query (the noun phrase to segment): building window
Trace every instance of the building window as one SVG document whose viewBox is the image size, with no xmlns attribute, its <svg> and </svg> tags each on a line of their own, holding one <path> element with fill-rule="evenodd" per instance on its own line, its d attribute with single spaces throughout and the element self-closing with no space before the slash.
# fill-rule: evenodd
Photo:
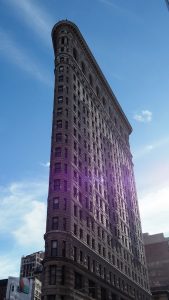
<svg viewBox="0 0 169 300">
<path fill-rule="evenodd" d="M 82 216 L 83 216 L 82 210 L 79 210 L 79 216 L 80 220 L 82 220 Z"/>
<path fill-rule="evenodd" d="M 77 207 L 78 206 L 74 205 L 74 216 L 78 217 L 77 216 Z"/>
<path fill-rule="evenodd" d="M 51 240 L 51 256 L 53 257 L 58 256 L 58 241 L 57 240 L 53 240 L 52 242 Z"/>
<path fill-rule="evenodd" d="M 66 231 L 66 226 L 67 222 L 66 224 L 66 218 L 63 218 L 63 230 Z"/>
<path fill-rule="evenodd" d="M 68 156 L 68 150 L 69 149 L 65 148 L 65 158 L 69 157 Z"/>
<path fill-rule="evenodd" d="M 105 106 L 106 105 L 106 101 L 104 97 L 103 96 L 102 101 L 103 105 Z"/>
<path fill-rule="evenodd" d="M 59 224 L 59 218 L 57 217 L 53 217 L 52 220 L 52 230 L 58 230 Z"/>
<path fill-rule="evenodd" d="M 63 207 L 64 210 L 68 209 L 67 208 L 67 198 L 64 198 Z"/>
<path fill-rule="evenodd" d="M 90 258 L 91 257 L 87 256 L 87 267 L 89 271 L 91 266 L 90 263 Z"/>
<path fill-rule="evenodd" d="M 51 265 L 50 267 L 49 265 L 49 285 L 55 285 L 56 283 L 56 266 L 55 265 Z"/>
<path fill-rule="evenodd" d="M 117 298 L 116 294 L 112 293 L 111 294 L 111 300 L 117 300 Z"/>
<path fill-rule="evenodd" d="M 67 174 L 67 164 L 64 164 L 64 173 Z"/>
<path fill-rule="evenodd" d="M 64 180 L 64 191 L 67 192 L 67 182 L 68 181 Z"/>
<path fill-rule="evenodd" d="M 79 202 L 82 203 L 82 194 L 83 193 L 79 192 Z"/>
<path fill-rule="evenodd" d="M 59 197 L 55 197 L 57 198 L 53 198 L 53 209 L 59 209 Z"/>
<path fill-rule="evenodd" d="M 107 300 L 107 290 L 106 289 L 101 287 L 101 300 Z"/>
<path fill-rule="evenodd" d="M 78 61 L 78 54 L 76 48 L 73 48 L 73 56 L 76 61 Z"/>
<path fill-rule="evenodd" d="M 80 239 L 83 239 L 83 231 L 80 227 Z"/>
<path fill-rule="evenodd" d="M 58 129 L 62 128 L 62 120 L 57 120 L 56 125 L 57 130 Z"/>
<path fill-rule="evenodd" d="M 74 274 L 74 280 L 75 278 L 74 284 L 74 288 L 78 290 L 81 289 L 82 289 L 83 285 L 83 279 L 82 275 L 76 272 Z"/>
<path fill-rule="evenodd" d="M 60 75 L 58 78 L 59 83 L 60 82 L 63 82 L 63 75 Z"/>
<path fill-rule="evenodd" d="M 61 171 L 61 164 L 62 163 L 58 162 L 56 163 L 55 164 L 55 173 L 60 173 Z"/>
<path fill-rule="evenodd" d="M 83 253 L 80 249 L 80 261 L 82 264 L 83 260 Z"/>
<path fill-rule="evenodd" d="M 57 109 L 57 113 L 58 117 L 60 115 L 62 115 L 62 107 L 60 107 Z"/>
<path fill-rule="evenodd" d="M 63 92 L 63 85 L 59 85 L 58 88 L 58 92 Z"/>
<path fill-rule="evenodd" d="M 66 241 L 63 241 L 62 244 L 62 256 L 65 257 L 66 255 Z"/>
<path fill-rule="evenodd" d="M 82 71 L 85 75 L 86 73 L 86 68 L 84 62 L 82 60 L 81 65 Z"/>
<path fill-rule="evenodd" d="M 48 295 L 47 298 L 47 300 L 55 300 L 55 295 Z"/>
<path fill-rule="evenodd" d="M 68 121 L 65 121 L 65 129 L 68 129 Z"/>
<path fill-rule="evenodd" d="M 54 182 L 54 191 L 60 191 L 61 187 L 61 184 L 60 179 L 55 179 Z"/>
<path fill-rule="evenodd" d="M 90 237 L 88 233 L 87 236 L 87 244 L 90 245 Z"/>
<path fill-rule="evenodd" d="M 68 136 L 69 135 L 65 134 L 65 143 L 68 143 Z"/>
<path fill-rule="evenodd" d="M 56 136 L 56 142 L 61 142 L 62 140 L 62 133 L 57 133 Z"/>
<path fill-rule="evenodd" d="M 93 85 L 93 79 L 91 74 L 89 74 L 89 82 L 92 87 Z"/>
<path fill-rule="evenodd" d="M 99 266 L 99 275 L 102 276 L 102 267 L 100 263 Z"/>
<path fill-rule="evenodd" d="M 56 147 L 55 150 L 55 157 L 61 157 L 61 147 Z"/>
<path fill-rule="evenodd" d="M 63 103 L 63 96 L 59 96 L 58 99 L 58 104 Z"/>
<path fill-rule="evenodd" d="M 74 198 L 77 198 L 77 188 L 75 187 L 73 187 L 73 194 Z"/>
<path fill-rule="evenodd" d="M 93 298 L 96 298 L 96 289 L 95 282 L 94 282 L 91 280 L 88 281 L 89 296 Z"/>
<path fill-rule="evenodd" d="M 96 271 L 96 263 L 94 259 L 93 261 L 93 265 L 92 263 L 93 269 L 94 274 Z"/>
<path fill-rule="evenodd" d="M 65 266 L 62 266 L 61 273 L 61 285 L 64 285 L 65 283 Z"/>
<path fill-rule="evenodd" d="M 101 253 L 101 244 L 98 243 L 98 251 L 100 255 Z"/>
<path fill-rule="evenodd" d="M 98 86 L 96 86 L 96 92 L 98 98 L 100 95 L 100 91 Z"/>
<path fill-rule="evenodd" d="M 74 224 L 74 234 L 77 235 L 77 226 L 78 225 Z"/>
<path fill-rule="evenodd" d="M 77 261 L 77 247 L 74 246 L 74 261 Z"/>
<path fill-rule="evenodd" d="M 62 73 L 64 71 L 64 67 L 63 66 L 59 66 L 59 73 Z"/>
</svg>

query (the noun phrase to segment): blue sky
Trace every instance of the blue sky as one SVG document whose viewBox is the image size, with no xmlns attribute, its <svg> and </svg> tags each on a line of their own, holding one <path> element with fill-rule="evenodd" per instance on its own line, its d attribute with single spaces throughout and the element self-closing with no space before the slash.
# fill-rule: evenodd
<svg viewBox="0 0 169 300">
<path fill-rule="evenodd" d="M 164 0 L 126 0 L 42 0 L 0 0 L 0 102 L 1 106 L 0 113 L 0 206 L 0 278 L 4 278 L 10 275 L 18 275 L 21 255 L 25 255 L 44 248 L 43 237 L 45 230 L 46 209 L 50 148 L 52 105 L 53 107 L 54 58 L 51 40 L 51 29 L 56 22 L 66 18 L 76 23 L 82 33 L 134 129 L 130 139 L 135 167 L 135 173 L 143 231 L 151 233 L 163 232 L 169 236 L 169 135 L 168 131 L 169 123 L 168 113 L 169 106 L 169 13 Z"/>
</svg>

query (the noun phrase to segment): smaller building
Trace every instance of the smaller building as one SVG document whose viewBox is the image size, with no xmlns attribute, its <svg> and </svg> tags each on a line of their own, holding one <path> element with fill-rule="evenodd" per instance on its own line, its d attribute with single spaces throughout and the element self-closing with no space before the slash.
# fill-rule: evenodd
<svg viewBox="0 0 169 300">
<path fill-rule="evenodd" d="M 33 283 L 32 290 L 32 300 L 40 300 L 41 298 L 41 290 L 42 282 L 41 284 L 42 278 L 41 280 L 42 272 L 42 263 L 44 256 L 44 252 L 40 251 L 33 253 L 26 256 L 24 256 L 21 258 L 20 277 L 21 278 L 25 278 L 25 277 L 32 280 L 32 285 Z"/>
<path fill-rule="evenodd" d="M 37 252 L 36 252 L 26 256 L 23 256 L 21 259 L 20 276 L 21 277 L 25 277 L 31 279 L 35 278 L 35 277 L 41 280 L 42 266 L 42 261 L 44 257 L 44 253 L 43 251 L 39 251 Z"/>
<path fill-rule="evenodd" d="M 33 280 L 31 279 L 15 277 L 8 277 L 7 284 L 6 295 L 5 300 L 32 300 L 33 286 Z"/>
<path fill-rule="evenodd" d="M 150 285 L 150 287 L 152 294 L 154 300 L 169 300 L 169 238 L 164 237 L 164 234 L 162 233 L 151 235 L 147 234 L 149 233 L 144 233 L 143 236 L 145 248 L 146 257 L 148 269 Z"/>
<path fill-rule="evenodd" d="M 7 287 L 8 281 L 8 279 L 3 279 L 1 280 L 0 281 L 0 300 L 5 300 Z"/>
<path fill-rule="evenodd" d="M 163 287 L 156 287 L 152 288 L 151 293 L 152 291 L 152 294 L 153 300 L 169 300 L 169 286 L 165 286 Z"/>
<path fill-rule="evenodd" d="M 41 281 L 37 278 L 35 277 L 33 280 L 32 278 L 33 282 L 33 287 L 32 292 L 33 290 L 32 295 L 32 300 L 41 300 L 41 293 L 42 285 Z"/>
</svg>

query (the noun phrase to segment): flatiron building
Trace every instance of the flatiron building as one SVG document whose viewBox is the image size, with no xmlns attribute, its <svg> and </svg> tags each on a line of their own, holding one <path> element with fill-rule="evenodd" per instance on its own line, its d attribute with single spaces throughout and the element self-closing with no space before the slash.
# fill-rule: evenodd
<svg viewBox="0 0 169 300">
<path fill-rule="evenodd" d="M 47 219 L 45 238 L 45 257 L 43 263 L 43 300 L 82 300 L 87 299 L 110 300 L 123 300 L 134 299 L 147 300 L 151 298 L 149 288 L 137 197 L 133 169 L 132 157 L 129 144 L 129 136 L 132 130 L 131 126 L 82 35 L 76 25 L 66 20 L 57 23 L 52 30 L 52 36 L 55 58 L 55 79 L 53 117 L 49 183 Z"/>
</svg>

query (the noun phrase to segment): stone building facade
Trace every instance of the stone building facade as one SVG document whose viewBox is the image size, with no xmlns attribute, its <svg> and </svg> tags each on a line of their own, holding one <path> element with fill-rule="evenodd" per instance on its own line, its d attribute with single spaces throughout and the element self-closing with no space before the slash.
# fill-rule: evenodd
<svg viewBox="0 0 169 300">
<path fill-rule="evenodd" d="M 143 244 L 138 204 L 134 179 L 132 157 L 129 145 L 129 136 L 132 129 L 116 98 L 79 30 L 75 24 L 66 20 L 58 23 L 53 28 L 52 35 L 55 58 L 55 78 L 53 120 L 51 144 L 50 172 L 47 215 L 45 239 L 45 251 L 43 281 L 43 288 L 42 292 L 44 300 L 72 300 L 76 299 L 121 300 L 134 299 L 147 300 L 151 298 L 149 290 L 148 277 Z"/>
<path fill-rule="evenodd" d="M 150 287 L 153 297 L 154 300 L 164 300 L 169 299 L 169 237 L 164 237 L 164 233 L 161 233 L 150 235 L 148 233 L 144 233 L 143 236 L 145 248 L 146 257 L 148 269 L 150 285 Z"/>
</svg>

